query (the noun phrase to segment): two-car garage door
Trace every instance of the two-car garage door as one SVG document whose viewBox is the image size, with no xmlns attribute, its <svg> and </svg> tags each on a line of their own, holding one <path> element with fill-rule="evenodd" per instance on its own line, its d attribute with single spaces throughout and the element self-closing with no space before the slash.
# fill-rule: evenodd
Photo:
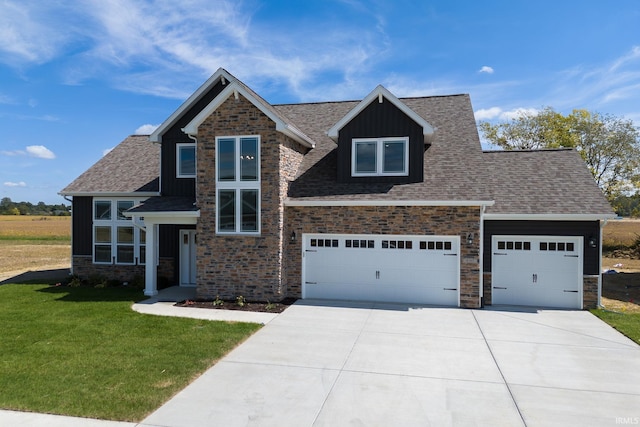
<svg viewBox="0 0 640 427">
<path fill-rule="evenodd" d="M 570 308 L 582 308 L 582 278 L 583 260 L 582 237 L 566 236 L 493 236 L 492 243 L 492 305 L 502 304 Z"/>
<path fill-rule="evenodd" d="M 309 235 L 305 234 L 303 253 L 303 298 L 396 302 L 457 306 L 459 302 L 460 240 L 458 236 L 357 235 L 329 235 L 325 234 Z"/>
</svg>

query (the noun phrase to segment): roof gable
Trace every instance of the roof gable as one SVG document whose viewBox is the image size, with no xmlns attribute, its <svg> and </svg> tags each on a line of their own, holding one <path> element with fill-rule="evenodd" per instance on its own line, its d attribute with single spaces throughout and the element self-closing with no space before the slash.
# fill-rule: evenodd
<svg viewBox="0 0 640 427">
<path fill-rule="evenodd" d="M 423 128 L 423 132 L 425 143 L 430 142 L 434 132 L 434 128 L 422 117 L 410 108 L 389 91 L 380 84 L 374 90 L 327 131 L 327 135 L 335 141 L 337 141 L 340 130 L 368 106 L 377 99 L 381 103 L 383 97 L 394 105 L 410 118 Z"/>
<path fill-rule="evenodd" d="M 162 135 L 168 130 L 194 105 L 214 86 L 220 81 L 224 84 L 228 81 L 233 81 L 237 79 L 233 76 L 223 68 L 220 68 L 204 83 L 185 101 L 148 137 L 151 142 L 162 142 Z"/>
<path fill-rule="evenodd" d="M 196 136 L 200 125 L 231 96 L 237 97 L 241 95 L 250 102 L 276 124 L 276 130 L 290 137 L 304 146 L 311 148 L 315 147 L 315 142 L 296 127 L 272 106 L 239 81 L 235 80 L 225 86 L 227 87 L 204 108 L 183 128 L 183 132 L 192 136 Z"/>
</svg>

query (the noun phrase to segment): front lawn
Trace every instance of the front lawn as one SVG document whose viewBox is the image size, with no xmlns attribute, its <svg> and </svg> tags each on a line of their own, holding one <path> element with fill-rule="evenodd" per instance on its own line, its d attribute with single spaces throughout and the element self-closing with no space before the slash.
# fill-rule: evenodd
<svg viewBox="0 0 640 427">
<path fill-rule="evenodd" d="M 640 313 L 636 312 L 632 313 L 621 313 L 604 310 L 591 310 L 592 313 L 626 336 L 633 340 L 640 345 Z"/>
<path fill-rule="evenodd" d="M 124 288 L 108 288 L 102 289 L 23 284 L 0 285 L 0 408 L 116 420 L 140 421 L 259 328 L 258 324 L 214 322 L 201 320 L 144 315 L 132 311 L 131 304 L 144 298 L 140 290 Z"/>
</svg>

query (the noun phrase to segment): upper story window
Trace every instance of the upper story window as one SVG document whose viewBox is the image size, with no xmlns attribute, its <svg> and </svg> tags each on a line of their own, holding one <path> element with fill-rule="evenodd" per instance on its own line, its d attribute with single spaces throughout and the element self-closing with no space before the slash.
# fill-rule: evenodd
<svg viewBox="0 0 640 427">
<path fill-rule="evenodd" d="M 354 139 L 352 142 L 352 176 L 408 176 L 408 153 L 409 139 L 405 137 L 403 138 L 380 138 Z"/>
<path fill-rule="evenodd" d="M 216 137 L 216 154 L 217 232 L 221 234 L 231 233 L 250 234 L 259 234 L 260 230 L 260 136 L 255 136 Z"/>
<path fill-rule="evenodd" d="M 176 162 L 177 160 L 176 168 L 176 174 L 177 178 L 195 178 L 196 174 L 196 150 L 195 143 L 178 143 L 176 146 Z"/>
</svg>

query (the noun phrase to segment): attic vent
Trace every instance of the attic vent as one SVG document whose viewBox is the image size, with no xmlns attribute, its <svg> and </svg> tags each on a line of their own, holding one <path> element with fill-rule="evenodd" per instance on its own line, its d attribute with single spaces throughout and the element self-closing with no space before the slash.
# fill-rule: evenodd
<svg viewBox="0 0 640 427">
<path fill-rule="evenodd" d="M 378 101 L 381 105 L 383 102 L 383 96 L 381 92 L 378 96 Z"/>
<path fill-rule="evenodd" d="M 221 81 L 222 85 L 226 85 L 226 80 L 224 76 L 221 76 Z"/>
</svg>

